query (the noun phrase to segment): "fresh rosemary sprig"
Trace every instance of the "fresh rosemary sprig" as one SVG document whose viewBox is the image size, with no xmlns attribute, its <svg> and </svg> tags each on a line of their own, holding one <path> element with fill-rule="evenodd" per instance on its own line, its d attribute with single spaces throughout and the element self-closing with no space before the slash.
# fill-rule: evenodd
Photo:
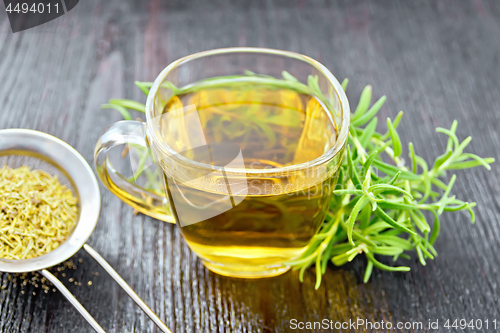
<svg viewBox="0 0 500 333">
<path fill-rule="evenodd" d="M 457 177 L 454 173 L 446 184 L 447 171 L 483 166 L 489 170 L 494 158 L 483 158 L 463 151 L 471 140 L 470 136 L 461 142 L 456 135 L 457 121 L 453 122 L 450 129 L 439 128 L 435 130 L 448 136 L 446 151 L 429 166 L 424 159 L 416 155 L 412 143 L 408 144 L 409 159 L 412 167 L 407 167 L 402 156 L 402 144 L 397 131 L 403 112 L 399 113 L 394 120 L 387 119 L 387 132 L 383 134 L 376 131 L 378 122 L 377 114 L 386 100 L 384 95 L 371 106 L 372 88 L 368 85 L 362 92 L 358 105 L 352 115 L 346 154 L 339 170 L 339 181 L 324 222 L 319 231 L 313 238 L 302 256 L 287 264 L 298 270 L 301 282 L 305 271 L 314 264 L 316 269 L 316 290 L 320 285 L 329 261 L 339 267 L 363 253 L 368 259 L 363 281 L 369 280 L 374 267 L 389 271 L 410 271 L 408 266 L 391 266 L 378 260 L 378 256 L 390 256 L 394 262 L 401 258 L 409 259 L 407 252 L 415 251 L 422 265 L 436 257 L 437 253 L 433 245 L 438 237 L 440 229 L 440 217 L 442 213 L 465 210 L 469 211 L 473 224 L 475 219 L 473 209 L 476 203 L 459 200 L 451 192 Z M 328 105 L 328 100 L 320 90 L 317 77 L 311 75 L 306 86 L 287 72 L 283 72 L 283 80 L 247 72 L 245 76 L 218 77 L 202 82 L 202 87 L 232 84 L 243 84 L 249 80 L 274 87 L 291 89 L 301 93 L 313 95 Z M 127 109 L 144 112 L 146 106 L 135 101 L 114 99 L 101 107 L 117 109 L 125 119 L 132 119 Z M 175 95 L 194 91 L 199 85 L 180 88 L 165 82 Z M 148 82 L 136 82 L 137 86 L 147 95 L 152 84 Z M 433 218 L 432 228 L 425 215 L 426 210 Z M 345 91 L 348 82 L 347 78 L 342 84 Z M 149 183 L 153 184 L 155 179 L 150 179 Z"/>
<path fill-rule="evenodd" d="M 385 101 L 385 95 L 370 107 L 372 91 L 371 86 L 367 86 L 362 92 L 358 106 L 352 115 L 346 156 L 340 169 L 339 183 L 343 187 L 335 191 L 325 222 L 301 257 L 288 264 L 299 270 L 301 282 L 305 270 L 315 264 L 316 268 L 316 290 L 320 285 L 322 276 L 325 272 L 328 261 L 339 266 L 351 261 L 359 254 L 364 254 L 368 260 L 363 281 L 367 283 L 374 268 L 391 271 L 410 271 L 408 266 L 390 266 L 379 261 L 375 256 L 391 256 L 395 262 L 399 257 L 409 258 L 406 252 L 415 250 L 421 264 L 425 265 L 427 259 L 433 259 L 438 255 L 433 245 L 438 237 L 440 229 L 440 217 L 443 212 L 466 210 L 470 212 L 472 224 L 475 220 L 473 208 L 477 204 L 460 200 L 451 193 L 457 175 L 452 175 L 447 185 L 444 180 L 447 171 L 483 166 L 489 170 L 494 158 L 481 158 L 473 154 L 463 152 L 471 140 L 470 136 L 460 143 L 456 135 L 457 122 L 455 120 L 450 129 L 439 128 L 435 131 L 448 135 L 448 141 L 445 153 L 437 158 L 430 168 L 423 158 L 416 155 L 412 142 L 408 146 L 411 168 L 407 167 L 402 157 L 402 144 L 396 129 L 402 117 L 401 111 L 393 121 L 387 119 L 388 130 L 384 135 L 376 131 L 378 119 L 376 115 Z M 433 226 L 429 225 L 424 211 L 429 211 L 434 218 Z M 343 88 L 348 84 L 344 80 Z"/>
</svg>

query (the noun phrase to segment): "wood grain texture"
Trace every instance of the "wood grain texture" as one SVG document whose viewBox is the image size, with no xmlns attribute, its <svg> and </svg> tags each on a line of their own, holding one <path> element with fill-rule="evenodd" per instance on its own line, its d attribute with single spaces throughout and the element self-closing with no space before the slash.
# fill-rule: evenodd
<svg viewBox="0 0 500 333">
<path fill-rule="evenodd" d="M 119 118 L 117 112 L 100 110 L 99 105 L 114 97 L 145 99 L 133 80 L 153 80 L 160 70 L 175 59 L 198 51 L 229 46 L 258 46 L 296 51 L 318 59 L 340 79 L 350 77 L 348 96 L 354 105 L 364 84 L 373 84 L 375 97 L 386 94 L 388 99 L 380 117 L 395 116 L 402 108 L 405 112 L 400 132 L 403 142 L 413 141 L 418 153 L 428 161 L 444 151 L 445 139 L 433 131 L 436 126 L 448 127 L 455 118 L 459 121 L 458 137 L 473 136 L 470 151 L 497 158 L 500 145 L 500 2 L 494 0 L 394 1 L 288 1 L 282 0 L 230 1 L 88 0 L 82 1 L 69 13 L 40 27 L 12 34 L 4 10 L 0 11 L 0 128 L 29 128 L 47 132 L 69 142 L 92 164 L 94 145 L 103 130 Z M 369 284 L 361 283 L 365 263 L 361 258 L 342 268 L 329 267 L 320 289 L 314 290 L 315 272 L 308 271 L 302 284 L 294 272 L 266 280 L 246 280 L 225 278 L 207 271 L 183 242 L 175 226 L 137 215 L 101 186 L 102 210 L 99 223 L 89 242 L 122 276 L 167 324 L 175 332 L 288 332 L 290 318 L 301 321 L 362 319 L 395 322 L 457 319 L 500 319 L 500 260 L 496 255 L 500 249 L 500 175 L 497 162 L 490 173 L 480 168 L 461 173 L 454 191 L 461 199 L 478 202 L 476 224 L 471 226 L 465 214 L 445 215 L 437 248 L 439 256 L 425 267 L 419 265 L 415 257 L 410 260 L 411 272 L 402 274 L 375 271 Z M 78 269 L 69 271 L 63 281 L 107 332 L 156 332 L 154 325 L 101 268 L 81 250 L 76 261 Z M 0 291 L 0 332 L 90 332 L 90 327 L 59 293 L 44 293 L 32 286 L 25 287 L 25 293 L 2 273 L 6 289 Z M 67 280 L 72 277 L 83 285 L 77 286 Z"/>
</svg>

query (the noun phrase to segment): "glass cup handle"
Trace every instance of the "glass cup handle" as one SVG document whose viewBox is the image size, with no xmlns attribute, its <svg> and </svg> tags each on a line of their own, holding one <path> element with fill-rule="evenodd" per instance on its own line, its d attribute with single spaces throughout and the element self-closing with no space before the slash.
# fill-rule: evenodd
<svg viewBox="0 0 500 333">
<path fill-rule="evenodd" d="M 108 128 L 98 141 L 96 145 L 94 156 L 95 167 L 98 175 L 103 184 L 114 194 L 123 201 L 141 213 L 166 222 L 175 223 L 169 209 L 168 202 L 165 196 L 142 188 L 136 184 L 129 181 L 117 172 L 113 167 L 109 161 L 108 156 L 109 151 L 113 148 L 122 145 L 131 144 L 150 149 L 146 140 L 146 124 L 138 121 L 120 121 Z"/>
</svg>

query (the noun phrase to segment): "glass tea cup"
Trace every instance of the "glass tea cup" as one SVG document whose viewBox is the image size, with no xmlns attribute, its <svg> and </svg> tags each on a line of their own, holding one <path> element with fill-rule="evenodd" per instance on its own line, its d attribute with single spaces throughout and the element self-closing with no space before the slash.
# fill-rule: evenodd
<svg viewBox="0 0 500 333">
<path fill-rule="evenodd" d="M 276 276 L 289 270 L 286 263 L 300 256 L 324 220 L 337 179 L 348 133 L 350 109 L 345 94 L 336 78 L 319 62 L 297 53 L 259 48 L 229 48 L 202 52 L 182 58 L 172 63 L 161 72 L 150 88 L 146 106 L 146 123 L 135 121 L 121 121 L 108 128 L 97 144 L 95 154 L 96 169 L 101 180 L 108 189 L 138 211 L 161 220 L 176 223 L 188 245 L 211 271 L 227 276 L 253 278 Z M 135 182 L 120 175 L 110 162 L 108 154 L 112 147 L 128 145 Z M 137 177 L 148 163 L 159 171 L 158 178 L 150 169 L 148 183 L 156 189 L 140 187 Z"/>
</svg>

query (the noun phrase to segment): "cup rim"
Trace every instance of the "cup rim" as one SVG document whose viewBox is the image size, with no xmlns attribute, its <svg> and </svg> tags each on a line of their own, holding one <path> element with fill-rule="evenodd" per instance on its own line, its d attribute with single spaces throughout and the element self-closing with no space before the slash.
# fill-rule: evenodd
<svg viewBox="0 0 500 333">
<path fill-rule="evenodd" d="M 342 149 L 346 143 L 349 131 L 350 119 L 350 106 L 346 95 L 341 85 L 334 75 L 321 63 L 307 56 L 294 52 L 267 48 L 249 47 L 232 47 L 230 48 L 222 48 L 209 50 L 196 53 L 183 57 L 171 63 L 161 71 L 154 81 L 147 98 L 146 105 L 146 125 L 148 132 L 153 136 L 153 141 L 160 150 L 166 150 L 168 155 L 177 155 L 179 159 L 185 164 L 200 169 L 214 171 L 214 166 L 204 163 L 197 162 L 187 158 L 176 152 L 168 145 L 162 137 L 157 127 L 152 124 L 154 108 L 154 100 L 159 89 L 166 76 L 176 67 L 189 61 L 208 56 L 231 53 L 254 53 L 280 55 L 301 60 L 308 63 L 314 67 L 325 76 L 335 89 L 339 98 L 342 119 L 338 135 L 337 140 L 332 148 L 318 157 L 312 160 L 292 165 L 277 168 L 267 169 L 224 168 L 225 174 L 253 174 L 257 175 L 268 174 L 283 174 L 319 166 L 334 158 Z"/>
</svg>

